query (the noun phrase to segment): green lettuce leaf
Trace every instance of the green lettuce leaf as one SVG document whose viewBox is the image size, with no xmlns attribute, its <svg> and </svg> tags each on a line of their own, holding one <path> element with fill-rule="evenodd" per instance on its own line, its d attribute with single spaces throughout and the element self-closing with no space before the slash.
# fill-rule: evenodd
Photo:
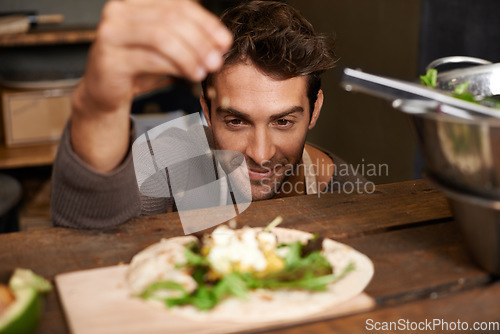
<svg viewBox="0 0 500 334">
<path fill-rule="evenodd" d="M 190 295 L 181 284 L 169 281 L 157 282 L 149 285 L 139 297 L 146 299 L 161 299 L 161 290 L 174 290 L 180 292 L 178 297 L 163 298 L 163 302 L 168 307 L 187 305 L 192 305 L 201 310 L 210 310 L 225 298 L 232 296 L 243 299 L 248 298 L 248 290 L 261 288 L 268 289 L 303 289 L 313 291 L 325 291 L 328 284 L 340 279 L 349 272 L 355 269 L 352 263 L 340 273 L 334 273 L 330 264 L 320 252 L 312 249 L 317 249 L 318 245 L 303 246 L 299 241 L 279 247 L 288 247 L 289 251 L 284 260 L 285 264 L 284 270 L 262 277 L 258 277 L 253 273 L 245 273 L 233 272 L 225 275 L 216 281 L 207 280 L 207 274 L 210 269 L 208 260 L 202 255 L 197 245 L 189 245 L 185 251 L 187 263 L 181 267 L 188 268 L 199 287 Z"/>
</svg>

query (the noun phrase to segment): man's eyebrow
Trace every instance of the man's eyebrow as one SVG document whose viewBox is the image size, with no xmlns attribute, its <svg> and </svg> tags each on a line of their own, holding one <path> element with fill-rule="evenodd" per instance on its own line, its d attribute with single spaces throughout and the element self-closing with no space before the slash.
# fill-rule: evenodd
<svg viewBox="0 0 500 334">
<path fill-rule="evenodd" d="M 271 120 L 279 119 L 287 116 L 288 115 L 298 112 L 299 113 L 303 113 L 304 111 L 303 107 L 299 106 L 295 106 L 287 110 L 282 112 L 278 114 L 272 115 L 268 118 Z M 218 107 L 216 110 L 217 113 L 223 113 L 225 112 L 244 119 L 247 119 L 252 118 L 247 114 L 232 108 L 226 108 Z"/>
<path fill-rule="evenodd" d="M 232 108 L 224 108 L 220 106 L 216 108 L 216 113 L 229 113 L 235 116 L 246 119 L 250 117 L 248 114 L 242 112 Z"/>
<path fill-rule="evenodd" d="M 281 113 L 275 115 L 271 115 L 270 118 L 272 120 L 279 119 L 285 117 L 289 115 L 297 112 L 299 113 L 303 113 L 304 111 L 303 107 L 299 106 L 295 106 L 288 110 Z"/>
</svg>

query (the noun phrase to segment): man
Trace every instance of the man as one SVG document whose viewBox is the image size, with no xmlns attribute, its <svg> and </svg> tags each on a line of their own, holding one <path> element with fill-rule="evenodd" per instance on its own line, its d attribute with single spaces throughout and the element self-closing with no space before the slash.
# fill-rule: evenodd
<svg viewBox="0 0 500 334">
<path fill-rule="evenodd" d="M 95 43 L 90 51 L 87 69 L 72 98 L 73 114 L 62 139 L 61 147 L 54 166 L 52 209 L 53 220 L 57 225 L 92 228 L 116 225 L 138 215 L 165 212 L 172 203 L 171 199 L 150 199 L 139 194 L 133 169 L 130 147 L 132 141 L 129 111 L 134 95 L 151 87 L 165 74 L 184 77 L 194 81 L 203 80 L 203 93 L 200 99 L 205 117 L 211 130 L 215 149 L 239 151 L 244 155 L 248 166 L 253 200 L 327 191 L 346 182 L 365 183 L 364 178 L 355 175 L 335 176 L 335 166 L 344 162 L 305 143 L 306 134 L 317 122 L 323 102 L 323 93 L 320 89 L 320 74 L 334 65 L 336 61 L 332 43 L 326 37 L 316 34 L 310 24 L 296 10 L 281 2 L 255 1 L 238 6 L 224 14 L 221 22 L 194 1 L 178 0 L 109 1 L 104 8 Z"/>
</svg>

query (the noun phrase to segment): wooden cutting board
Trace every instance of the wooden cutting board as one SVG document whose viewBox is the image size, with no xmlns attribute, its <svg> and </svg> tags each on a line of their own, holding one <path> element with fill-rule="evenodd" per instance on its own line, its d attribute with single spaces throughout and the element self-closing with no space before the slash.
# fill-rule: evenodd
<svg viewBox="0 0 500 334">
<path fill-rule="evenodd" d="M 228 333 L 277 328 L 281 326 L 341 316 L 369 310 L 375 306 L 375 301 L 364 292 L 346 302 L 339 304 L 335 307 L 307 317 L 293 319 L 289 321 L 271 321 L 248 324 L 208 321 L 198 322 L 172 315 L 164 309 L 150 305 L 139 299 L 131 297 L 125 279 L 127 265 L 122 265 L 68 273 L 56 276 L 55 280 L 70 329 L 73 334 L 96 333 L 104 334 L 169 333 L 195 333 L 199 334 L 214 333 Z"/>
</svg>

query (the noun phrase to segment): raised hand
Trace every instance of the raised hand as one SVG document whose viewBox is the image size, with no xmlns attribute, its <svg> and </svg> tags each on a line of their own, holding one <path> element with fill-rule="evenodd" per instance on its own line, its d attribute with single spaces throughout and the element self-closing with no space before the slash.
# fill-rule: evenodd
<svg viewBox="0 0 500 334">
<path fill-rule="evenodd" d="M 134 95 L 151 87 L 166 75 L 182 77 L 195 81 L 202 80 L 208 72 L 219 70 L 223 61 L 222 56 L 230 48 L 232 36 L 219 19 L 196 2 L 189 0 L 129 0 L 123 1 L 111 0 L 104 6 L 101 21 L 98 27 L 96 40 L 90 50 L 86 71 L 82 80 L 73 95 L 73 111 L 71 125 L 71 139 L 74 151 L 91 167 L 101 172 L 109 172 L 121 162 L 127 151 L 129 143 L 129 110 Z"/>
</svg>

